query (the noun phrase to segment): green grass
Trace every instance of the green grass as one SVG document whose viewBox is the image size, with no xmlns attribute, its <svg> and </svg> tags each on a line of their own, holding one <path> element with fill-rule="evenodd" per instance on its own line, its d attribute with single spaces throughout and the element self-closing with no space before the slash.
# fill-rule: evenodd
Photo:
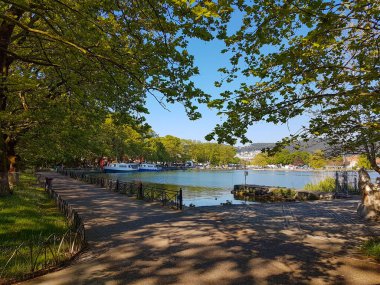
<svg viewBox="0 0 380 285">
<path fill-rule="evenodd" d="M 336 191 L 335 190 L 335 178 L 331 177 L 327 177 L 326 179 L 322 180 L 317 183 L 309 183 L 304 186 L 304 189 L 310 191 L 332 192 Z"/>
<path fill-rule="evenodd" d="M 68 228 L 66 220 L 57 208 L 53 200 L 45 193 L 44 189 L 38 186 L 35 178 L 31 175 L 21 175 L 20 180 L 20 185 L 18 185 L 12 195 L 0 198 L 0 246 L 16 246 L 26 241 L 39 240 L 47 237 L 51 234 L 63 234 Z"/>
<path fill-rule="evenodd" d="M 297 192 L 295 190 L 286 188 L 279 188 L 275 189 L 271 189 L 271 191 L 275 197 L 286 198 L 295 198 L 297 194 Z"/>
<path fill-rule="evenodd" d="M 364 243 L 364 244 L 362 247 L 363 252 L 367 255 L 372 257 L 380 261 L 380 238 L 373 238 Z"/>
<path fill-rule="evenodd" d="M 39 187 L 35 178 L 29 174 L 23 174 L 20 178 L 20 183 L 14 190 L 13 195 L 0 197 L 0 272 L 14 250 L 18 246 L 24 243 L 18 255 L 21 255 L 6 268 L 5 276 L 17 277 L 30 271 L 30 265 L 27 261 L 30 249 L 29 245 L 33 244 L 36 249 L 35 245 L 44 241 L 53 234 L 61 236 L 68 230 L 69 226 L 65 218 L 59 211 L 56 206 L 54 201 L 46 194 L 43 188 Z M 38 258 L 42 258 L 41 254 Z"/>
</svg>

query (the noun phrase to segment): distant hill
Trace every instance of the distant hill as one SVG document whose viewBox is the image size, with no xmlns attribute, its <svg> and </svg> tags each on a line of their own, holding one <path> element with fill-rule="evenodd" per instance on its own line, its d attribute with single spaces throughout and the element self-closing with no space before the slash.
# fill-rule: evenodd
<svg viewBox="0 0 380 285">
<path fill-rule="evenodd" d="M 328 147 L 324 142 L 315 140 L 311 140 L 308 142 L 302 142 L 301 141 L 299 150 L 310 152 L 314 152 L 316 150 L 324 150 Z M 253 143 L 253 144 L 245 146 L 238 147 L 237 150 L 238 153 L 245 152 L 260 151 L 265 148 L 271 148 L 275 146 L 275 143 Z M 293 150 L 291 151 L 296 150 L 295 145 L 293 146 L 286 147 L 286 149 Z"/>
<path fill-rule="evenodd" d="M 238 147 L 237 150 L 238 153 L 245 152 L 249 152 L 258 151 L 258 150 L 260 151 L 265 148 L 269 148 L 274 147 L 275 143 L 253 143 L 253 144 L 245 146 Z"/>
</svg>

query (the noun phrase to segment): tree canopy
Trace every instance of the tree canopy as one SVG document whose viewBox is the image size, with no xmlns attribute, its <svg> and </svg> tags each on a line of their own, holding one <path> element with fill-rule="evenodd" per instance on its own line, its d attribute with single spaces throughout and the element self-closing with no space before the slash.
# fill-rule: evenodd
<svg viewBox="0 0 380 285">
<path fill-rule="evenodd" d="M 380 67 L 379 52 L 380 18 L 377 0 L 299 0 L 293 1 L 259 0 L 250 1 L 234 0 L 211 1 L 207 0 L 76 1 L 72 0 L 0 0 L 0 153 L 1 193 L 7 183 L 7 171 L 21 155 L 27 161 L 43 161 L 48 155 L 55 160 L 91 156 L 102 151 L 118 156 L 124 155 L 126 150 L 116 146 L 125 146 L 127 133 L 137 138 L 128 146 L 131 153 L 134 148 L 142 149 L 145 156 L 174 158 L 170 148 L 175 148 L 186 157 L 188 145 L 177 144 L 175 138 L 138 137 L 148 131 L 143 115 L 149 112 L 145 105 L 147 96 L 152 96 L 163 105 L 176 102 L 182 103 L 190 120 L 201 117 L 196 105 L 205 103 L 226 118 L 206 138 L 234 144 L 238 138 L 242 143 L 249 141 L 245 134 L 248 126 L 262 120 L 277 124 L 306 113 L 311 114 L 310 124 L 283 142 L 318 136 L 332 145 L 339 146 L 341 152 L 363 152 L 375 170 L 380 171 L 376 161 L 380 146 L 379 71 Z M 191 78 L 199 72 L 188 49 L 188 39 L 210 40 L 215 36 L 226 43 L 223 52 L 231 55 L 230 66 L 222 67 L 223 80 L 214 84 L 225 89 L 220 95 L 212 97 L 196 87 Z M 99 150 L 103 145 L 90 144 L 98 134 L 98 126 L 105 127 L 104 133 L 120 130 L 119 137 L 114 137 L 115 148 Z M 228 161 L 214 151 L 212 143 L 207 150 L 191 150 L 204 161 Z M 237 15 L 242 17 L 241 26 L 231 30 L 231 19 Z M 229 90 L 229 84 L 239 77 L 240 88 Z M 141 131 L 139 135 L 124 127 L 125 123 Z M 112 113 L 112 124 L 107 126 L 107 119 Z M 226 148 L 225 152 L 231 154 L 231 150 Z"/>
<path fill-rule="evenodd" d="M 262 152 L 257 154 L 250 162 L 251 165 L 262 167 L 266 167 L 269 165 L 285 165 L 304 166 L 308 166 L 314 169 L 321 169 L 327 166 L 334 167 L 340 167 L 344 166 L 344 160 L 342 156 L 330 157 L 326 157 L 324 151 L 318 149 L 313 152 L 299 151 L 291 151 L 287 149 L 282 150 L 274 153 Z M 359 158 L 359 162 L 361 161 Z"/>
<path fill-rule="evenodd" d="M 311 157 L 315 154 L 310 154 L 309 152 L 303 151 L 292 151 L 285 149 L 270 155 L 266 152 L 259 153 L 251 160 L 250 164 L 262 167 L 269 165 L 288 165 L 303 166 L 309 164 Z"/>
<path fill-rule="evenodd" d="M 380 171 L 373 159 L 379 152 L 380 119 L 379 98 L 380 59 L 379 53 L 380 19 L 378 0 L 359 1 L 313 0 L 282 1 L 272 0 L 256 0 L 254 1 L 233 1 L 233 5 L 242 15 L 242 23 L 240 28 L 231 34 L 228 28 L 228 17 L 222 18 L 218 37 L 224 40 L 226 45 L 224 52 L 231 53 L 231 66 L 219 69 L 225 74 L 224 80 L 214 84 L 228 88 L 228 84 L 237 78 L 243 82 L 238 90 L 227 90 L 209 103 L 210 107 L 218 109 L 226 118 L 224 122 L 216 126 L 213 132 L 208 135 L 208 139 L 216 139 L 233 143 L 240 138 L 243 143 L 249 141 L 245 134 L 248 126 L 260 120 L 273 123 L 286 123 L 289 119 L 307 113 L 312 117 L 309 125 L 289 139 L 304 139 L 313 136 L 321 137 L 332 145 L 338 145 L 343 152 L 365 152 L 372 163 L 373 168 Z"/>
<path fill-rule="evenodd" d="M 144 0 L 140 1 L 77 1 L 69 0 L 45 1 L 23 0 L 1 0 L 0 6 L 0 142 L 2 189 L 7 183 L 7 172 L 11 159 L 19 156 L 16 152 L 17 147 L 38 146 L 38 142 L 20 145 L 20 140 L 27 137 L 31 138 L 48 137 L 53 138 L 50 143 L 56 142 L 55 146 L 64 145 L 68 150 L 70 143 L 75 145 L 75 132 L 97 125 L 110 113 L 114 113 L 114 119 L 140 126 L 144 123 L 143 114 L 149 112 L 145 107 L 146 96 L 152 95 L 161 103 L 181 102 L 190 118 L 195 119 L 201 117 L 194 102 L 201 103 L 207 101 L 208 96 L 195 86 L 190 78 L 199 71 L 193 64 L 193 56 L 188 53 L 186 49 L 189 38 L 194 37 L 204 40 L 211 40 L 213 17 L 218 11 L 218 6 L 208 4 L 207 9 L 194 2 L 190 7 L 185 1 L 159 1 Z M 58 130 L 67 135 L 56 136 Z M 80 114 L 78 119 L 75 114 Z"/>
</svg>

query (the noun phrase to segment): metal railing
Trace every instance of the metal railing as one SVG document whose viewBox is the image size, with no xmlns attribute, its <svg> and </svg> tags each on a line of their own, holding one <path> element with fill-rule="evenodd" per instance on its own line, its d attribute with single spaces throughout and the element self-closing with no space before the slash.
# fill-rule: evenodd
<svg viewBox="0 0 380 285">
<path fill-rule="evenodd" d="M 164 206 L 174 207 L 175 208 L 181 210 L 183 209 L 183 198 L 182 189 L 176 190 L 170 190 L 154 184 L 143 183 L 139 181 L 123 181 L 102 176 L 95 172 L 90 172 L 82 170 L 59 169 L 58 173 L 68 176 L 74 179 L 80 180 L 87 183 L 97 185 L 107 190 L 130 196 L 134 196 L 138 199 L 146 201 L 153 201 L 160 202 Z"/>
<path fill-rule="evenodd" d="M 38 275 L 40 275 L 71 259 L 81 251 L 86 245 L 86 239 L 84 223 L 76 211 L 52 189 L 52 179 L 46 178 L 44 183 L 42 176 L 38 176 L 38 181 L 44 186 L 45 190 L 56 203 L 58 208 L 66 217 L 70 226 L 64 235 L 57 235 L 53 234 L 43 240 L 25 242 L 17 246 L 0 247 L 0 253 L 1 259 L 7 261 L 0 268 L 0 283 L 8 284 Z"/>
<path fill-rule="evenodd" d="M 52 199 L 54 199 L 58 207 L 68 220 L 69 223 L 72 229 L 77 232 L 81 238 L 80 240 L 82 245 L 86 245 L 86 240 L 84 224 L 82 219 L 79 215 L 76 210 L 73 209 L 71 205 L 69 205 L 67 201 L 63 200 L 60 195 L 53 190 L 52 185 L 52 178 L 45 178 L 45 185 L 44 183 L 45 190 L 49 195 Z"/>
<path fill-rule="evenodd" d="M 337 171 L 335 174 L 335 193 L 340 194 L 344 194 L 348 195 L 349 194 L 360 194 L 360 191 L 358 187 L 358 173 L 355 171 Z"/>
</svg>

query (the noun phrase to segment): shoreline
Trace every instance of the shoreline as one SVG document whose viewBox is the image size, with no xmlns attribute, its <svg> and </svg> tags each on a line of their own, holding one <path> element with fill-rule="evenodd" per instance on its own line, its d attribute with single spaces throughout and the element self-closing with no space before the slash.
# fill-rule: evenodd
<svg viewBox="0 0 380 285">
<path fill-rule="evenodd" d="M 234 284 L 289 284 L 300 283 L 307 284 L 324 282 L 330 284 L 377 284 L 380 277 L 380 267 L 379 263 L 367 262 L 363 267 L 363 260 L 356 250 L 362 241 L 368 237 L 368 230 L 376 234 L 380 233 L 380 228 L 373 224 L 368 225 L 356 217 L 357 200 L 316 201 L 312 203 L 262 203 L 259 207 L 255 205 L 204 207 L 187 209 L 181 213 L 161 207 L 154 203 L 143 203 L 126 195 L 121 195 L 56 174 L 51 174 L 54 178 L 53 186 L 62 197 L 80 211 L 86 224 L 87 238 L 91 246 L 72 265 L 55 272 L 21 283 L 25 285 L 107 284 L 118 283 L 142 285 L 147 284 L 217 284 L 221 285 Z"/>
<path fill-rule="evenodd" d="M 271 171 L 292 172 L 331 172 L 342 171 L 357 172 L 358 170 L 341 169 L 337 168 L 335 169 L 287 169 L 279 168 L 275 169 L 269 168 L 190 168 L 187 170 L 206 171 L 226 171 L 237 170 L 241 170 L 250 171 L 248 170 L 257 171 Z M 367 172 L 375 172 L 377 171 L 371 170 L 367 170 Z"/>
</svg>

